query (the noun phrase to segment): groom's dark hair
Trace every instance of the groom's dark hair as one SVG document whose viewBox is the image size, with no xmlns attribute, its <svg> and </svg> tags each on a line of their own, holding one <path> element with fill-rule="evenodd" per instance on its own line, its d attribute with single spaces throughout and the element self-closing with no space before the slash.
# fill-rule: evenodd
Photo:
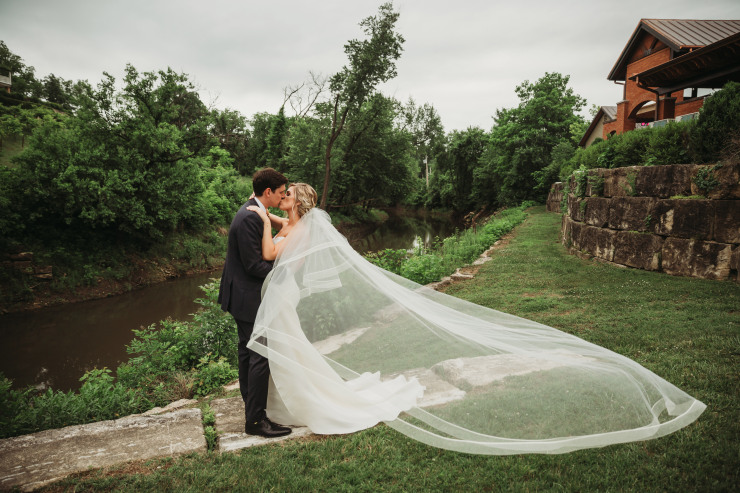
<svg viewBox="0 0 740 493">
<path fill-rule="evenodd" d="M 281 173 L 272 168 L 263 168 L 254 173 L 252 181 L 254 195 L 260 197 L 268 187 L 269 188 L 274 191 L 283 185 L 287 184 L 288 181 L 286 177 Z"/>
</svg>

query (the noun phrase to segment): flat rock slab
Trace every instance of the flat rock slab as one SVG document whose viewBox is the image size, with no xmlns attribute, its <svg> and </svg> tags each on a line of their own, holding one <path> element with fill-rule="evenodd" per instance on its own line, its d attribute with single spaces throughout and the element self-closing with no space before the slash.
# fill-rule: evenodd
<svg viewBox="0 0 740 493">
<path fill-rule="evenodd" d="M 432 370 L 455 387 L 469 389 L 487 385 L 495 381 L 499 381 L 511 376 L 517 376 L 539 371 L 543 371 L 565 366 L 574 361 L 585 362 L 594 360 L 588 357 L 562 352 L 541 353 L 529 355 L 519 354 L 505 354 L 446 360 L 434 366 Z"/>
<path fill-rule="evenodd" d="M 77 472 L 82 472 L 90 468 L 100 468 L 131 460 L 146 459 L 162 456 L 173 456 L 194 452 L 205 452 L 207 448 L 203 432 L 201 411 L 197 407 L 154 416 L 130 416 L 119 419 L 44 431 L 29 435 L 0 440 L 0 489 L 19 487 L 27 491 Z"/>
<path fill-rule="evenodd" d="M 466 392 L 452 385 L 448 382 L 442 379 L 430 369 L 424 368 L 409 370 L 401 373 L 407 378 L 417 378 L 420 384 L 425 387 L 424 393 L 421 399 L 417 402 L 418 407 L 430 407 L 443 404 L 461 399 L 466 395 Z"/>
<path fill-rule="evenodd" d="M 249 447 L 257 446 L 312 435 L 308 427 L 292 427 L 292 434 L 283 437 L 273 438 L 266 438 L 244 433 L 244 404 L 241 396 L 231 398 L 214 400 L 210 404 L 215 416 L 215 427 L 219 434 L 218 449 L 221 453 L 233 451 Z"/>
</svg>

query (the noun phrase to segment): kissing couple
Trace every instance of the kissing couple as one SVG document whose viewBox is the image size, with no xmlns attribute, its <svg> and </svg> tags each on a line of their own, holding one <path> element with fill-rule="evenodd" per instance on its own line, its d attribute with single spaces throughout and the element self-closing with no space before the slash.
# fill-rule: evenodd
<svg viewBox="0 0 740 493">
<path fill-rule="evenodd" d="M 495 455 L 527 453 L 557 453 L 661 437 L 694 422 L 707 406 L 632 360 L 557 329 L 446 295 L 384 270 L 358 255 L 333 225 L 327 213 L 315 207 L 318 195 L 308 183 L 291 183 L 278 171 L 266 167 L 253 175 L 254 195 L 236 214 L 229 228 L 227 254 L 219 292 L 219 304 L 234 317 L 238 329 L 239 383 L 245 406 L 245 433 L 269 437 L 289 435 L 292 426 L 306 426 L 316 434 L 342 434 L 363 430 L 381 422 L 425 444 L 461 452 Z M 288 217 L 270 215 L 268 207 L 279 207 Z"/>
</svg>

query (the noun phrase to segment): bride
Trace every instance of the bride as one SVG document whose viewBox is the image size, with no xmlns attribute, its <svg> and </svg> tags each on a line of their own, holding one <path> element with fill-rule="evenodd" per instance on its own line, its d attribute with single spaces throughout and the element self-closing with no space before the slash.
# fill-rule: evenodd
<svg viewBox="0 0 740 493">
<path fill-rule="evenodd" d="M 628 358 L 548 326 L 477 305 L 432 290 L 374 266 L 353 250 L 324 211 L 316 208 L 316 193 L 308 184 L 291 184 L 280 207 L 288 213 L 287 219 L 257 211 L 264 221 L 263 257 L 276 262 L 263 287 L 263 297 L 248 347 L 269 359 L 271 377 L 267 413 L 271 420 L 293 425 L 305 425 L 318 434 L 348 433 L 370 427 L 382 421 L 408 436 L 431 445 L 455 451 L 484 454 L 555 453 L 660 437 L 690 424 L 704 411 L 705 405 Z M 271 237 L 271 219 L 282 226 L 276 238 Z"/>
</svg>

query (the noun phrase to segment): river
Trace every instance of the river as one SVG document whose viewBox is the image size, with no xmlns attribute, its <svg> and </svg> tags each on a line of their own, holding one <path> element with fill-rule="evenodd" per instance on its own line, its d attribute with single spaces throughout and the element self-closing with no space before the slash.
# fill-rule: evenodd
<svg viewBox="0 0 740 493">
<path fill-rule="evenodd" d="M 89 369 L 107 367 L 113 369 L 129 358 L 125 348 L 133 338 L 133 330 L 153 324 L 168 317 L 185 321 L 199 306 L 193 301 L 203 294 L 199 287 L 211 279 L 220 277 L 220 270 L 181 278 L 112 297 L 4 315 L 0 316 L 0 372 L 14 381 L 14 388 L 23 388 L 28 385 L 61 390 L 74 390 L 80 387 L 79 378 Z M 456 226 L 448 217 L 410 214 L 391 214 L 388 220 L 376 227 L 353 228 L 344 232 L 352 245 L 360 253 L 388 248 L 407 249 L 418 246 L 419 240 L 429 246 L 437 236 L 443 238 L 454 234 Z"/>
</svg>

